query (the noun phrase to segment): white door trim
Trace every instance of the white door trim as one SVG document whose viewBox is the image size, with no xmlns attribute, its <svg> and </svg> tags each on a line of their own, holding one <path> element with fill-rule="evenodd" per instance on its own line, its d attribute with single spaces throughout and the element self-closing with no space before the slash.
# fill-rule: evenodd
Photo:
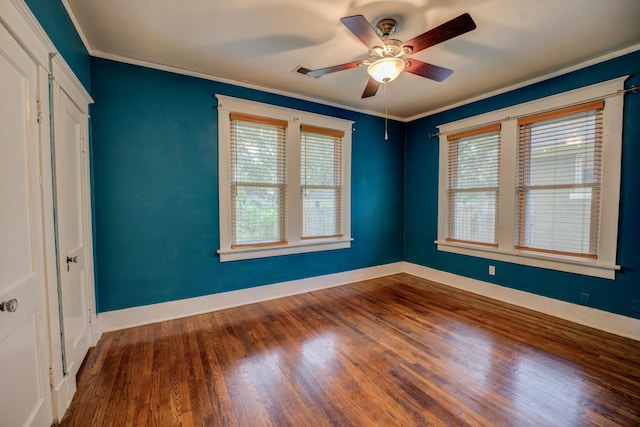
<svg viewBox="0 0 640 427">
<path fill-rule="evenodd" d="M 55 47 L 42 28 L 33 14 L 23 0 L 0 0 L 0 19 L 32 58 L 38 64 L 48 70 L 48 65 L 49 53 L 55 51 Z"/>
</svg>

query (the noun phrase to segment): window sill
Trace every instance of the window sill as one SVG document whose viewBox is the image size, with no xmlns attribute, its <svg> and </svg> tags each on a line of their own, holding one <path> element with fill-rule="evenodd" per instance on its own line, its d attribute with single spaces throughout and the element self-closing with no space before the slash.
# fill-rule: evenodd
<svg viewBox="0 0 640 427">
<path fill-rule="evenodd" d="M 294 254 L 298 254 L 350 248 L 351 244 L 352 238 L 342 238 L 338 239 L 325 239 L 292 243 L 282 246 L 265 246 L 247 247 L 232 249 L 221 249 L 217 251 L 220 257 L 220 262 L 224 262 L 287 255 Z"/>
<path fill-rule="evenodd" d="M 528 266 L 542 268 L 608 279 L 615 280 L 615 271 L 620 269 L 620 266 L 603 264 L 595 260 L 587 260 L 569 257 L 559 256 L 546 256 L 531 252 L 513 250 L 509 251 L 498 248 L 487 247 L 461 243 L 437 240 L 435 243 L 439 251 L 471 256 L 507 262 Z"/>
</svg>

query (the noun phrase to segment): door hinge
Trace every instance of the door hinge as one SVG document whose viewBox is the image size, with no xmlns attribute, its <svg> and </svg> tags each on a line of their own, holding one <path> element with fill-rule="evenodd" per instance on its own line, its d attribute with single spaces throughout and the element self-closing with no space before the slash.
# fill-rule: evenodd
<svg viewBox="0 0 640 427">
<path fill-rule="evenodd" d="M 52 391 L 55 391 L 54 380 L 54 373 L 53 368 L 51 365 L 49 368 L 49 377 L 50 387 Z"/>
<path fill-rule="evenodd" d="M 89 325 L 92 325 L 93 323 L 93 318 L 91 309 L 87 309 L 88 315 L 88 321 Z"/>
<path fill-rule="evenodd" d="M 41 99 L 37 99 L 36 103 L 37 105 L 37 123 L 41 123 L 43 119 L 43 110 L 42 103 Z"/>
</svg>

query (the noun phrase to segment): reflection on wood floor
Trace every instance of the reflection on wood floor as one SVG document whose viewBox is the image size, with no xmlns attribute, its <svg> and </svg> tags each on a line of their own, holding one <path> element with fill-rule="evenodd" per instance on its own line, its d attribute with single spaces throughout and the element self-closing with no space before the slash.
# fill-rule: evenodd
<svg viewBox="0 0 640 427">
<path fill-rule="evenodd" d="M 453 289 L 405 274 L 392 276 L 236 308 L 104 334 L 95 349 L 91 350 L 78 377 L 78 390 L 62 426 L 338 426 L 511 425 L 515 426 L 640 425 L 640 343 Z"/>
</svg>

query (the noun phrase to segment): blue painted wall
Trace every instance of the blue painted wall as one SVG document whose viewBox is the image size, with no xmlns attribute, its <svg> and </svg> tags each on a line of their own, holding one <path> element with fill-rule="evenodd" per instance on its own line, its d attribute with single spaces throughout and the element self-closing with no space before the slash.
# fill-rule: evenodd
<svg viewBox="0 0 640 427">
<path fill-rule="evenodd" d="M 95 101 L 92 118 L 95 213 L 98 281 L 97 285 L 98 311 L 106 311 L 228 291 L 395 262 L 402 260 L 403 182 L 404 124 L 390 121 L 390 141 L 384 141 L 384 119 L 245 88 L 99 59 L 91 58 L 92 97 Z M 355 239 L 350 249 L 254 260 L 220 263 L 215 251 L 219 248 L 217 154 L 217 115 L 215 93 L 238 97 L 348 119 L 355 121 L 352 154 L 352 235 Z"/>
<path fill-rule="evenodd" d="M 25 0 L 25 2 L 36 17 L 55 46 L 81 82 L 88 92 L 90 89 L 90 67 L 89 54 L 77 32 L 64 6 L 60 0 Z"/>
<path fill-rule="evenodd" d="M 405 186 L 404 256 L 406 261 L 433 268 L 573 303 L 579 303 L 580 292 L 590 294 L 590 306 L 615 313 L 640 318 L 640 313 L 632 312 L 632 299 L 640 299 L 640 198 L 638 194 L 640 182 L 640 94 L 625 94 L 622 179 L 617 263 L 622 266 L 622 271 L 617 273 L 614 281 L 523 266 L 437 251 L 434 241 L 437 237 L 438 140 L 426 136 L 437 132 L 436 126 L 449 122 L 625 75 L 630 75 L 625 87 L 640 86 L 640 52 L 636 52 L 504 94 L 439 113 L 408 123 L 406 127 Z M 488 276 L 488 264 L 496 265 L 496 276 Z"/>
<path fill-rule="evenodd" d="M 90 59 L 60 0 L 25 0 L 51 39 L 97 103 L 92 110 L 92 154 L 95 204 L 94 213 L 98 310 L 105 311 L 215 293 L 388 263 L 402 260 L 578 304 L 580 292 L 590 293 L 590 306 L 635 318 L 640 314 L 631 311 L 631 299 L 640 299 L 640 256 L 637 243 L 640 239 L 640 198 L 635 193 L 640 184 L 640 95 L 626 95 L 618 262 L 624 269 L 611 281 L 440 252 L 436 251 L 437 212 L 438 142 L 427 138 L 437 125 L 628 74 L 627 87 L 640 85 L 640 51 L 537 84 L 420 119 L 407 124 L 391 122 L 391 142 L 382 141 L 383 119 L 259 91 L 97 59 Z M 346 250 L 220 264 L 215 253 L 218 245 L 217 164 L 217 120 L 213 92 L 355 120 L 352 171 L 352 218 L 353 248 Z M 489 262 L 497 267 L 497 276 L 487 276 Z"/>
</svg>

